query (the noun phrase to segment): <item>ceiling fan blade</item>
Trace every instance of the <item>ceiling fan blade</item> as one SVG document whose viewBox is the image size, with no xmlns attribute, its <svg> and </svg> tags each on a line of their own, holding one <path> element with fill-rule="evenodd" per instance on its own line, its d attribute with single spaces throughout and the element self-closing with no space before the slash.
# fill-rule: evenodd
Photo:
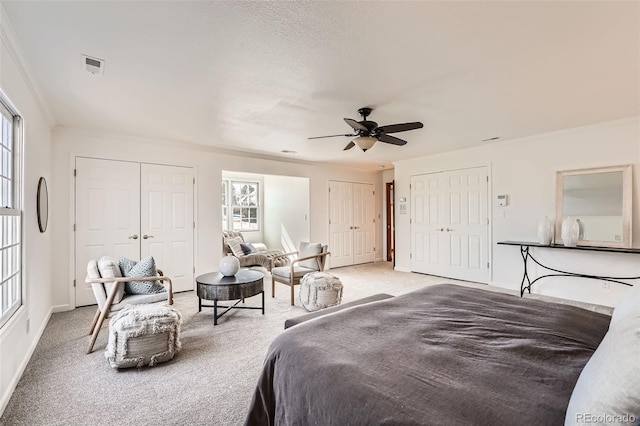
<svg viewBox="0 0 640 426">
<path fill-rule="evenodd" d="M 387 133 L 393 133 L 407 131 L 422 128 L 424 123 L 418 122 L 411 122 L 409 123 L 395 124 L 393 125 L 381 126 L 376 129 L 378 132 Z"/>
<path fill-rule="evenodd" d="M 340 137 L 354 137 L 358 135 L 358 134 L 339 134 L 335 135 L 330 135 L 324 136 L 312 137 L 306 138 L 309 139 L 317 139 L 321 138 Z"/>
<path fill-rule="evenodd" d="M 388 143 L 401 146 L 407 144 L 407 141 L 398 138 L 390 135 L 383 134 L 378 136 L 377 135 L 377 139 L 382 142 Z"/>
<path fill-rule="evenodd" d="M 355 145 L 355 144 L 352 140 L 350 143 L 346 145 L 346 147 L 342 150 L 346 150 L 345 151 L 350 149 L 354 147 Z"/>
<path fill-rule="evenodd" d="M 355 120 L 348 118 L 344 118 L 344 121 L 350 126 L 354 129 L 357 130 L 367 131 L 368 130 L 367 127 L 366 127 Z"/>
</svg>

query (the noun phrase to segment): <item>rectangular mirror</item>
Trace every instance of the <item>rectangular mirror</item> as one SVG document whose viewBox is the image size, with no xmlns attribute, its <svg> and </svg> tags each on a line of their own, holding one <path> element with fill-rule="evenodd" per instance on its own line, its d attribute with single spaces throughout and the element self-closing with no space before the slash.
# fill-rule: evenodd
<svg viewBox="0 0 640 426">
<path fill-rule="evenodd" d="M 556 172 L 556 201 L 555 244 L 562 244 L 561 235 L 561 228 L 563 220 L 569 216 L 579 220 L 581 235 L 577 245 L 611 247 L 632 247 L 632 230 L 631 226 L 632 210 L 632 165 L 560 171 Z"/>
</svg>

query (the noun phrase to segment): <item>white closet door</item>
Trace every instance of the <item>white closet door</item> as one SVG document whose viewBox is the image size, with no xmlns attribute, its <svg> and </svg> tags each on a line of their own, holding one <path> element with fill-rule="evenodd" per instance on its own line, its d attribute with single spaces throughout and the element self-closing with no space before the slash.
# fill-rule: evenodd
<svg viewBox="0 0 640 426">
<path fill-rule="evenodd" d="M 193 174 L 193 168 L 161 165 L 141 164 L 141 215 L 142 219 L 141 228 L 141 249 L 142 257 L 153 256 L 158 267 L 162 270 L 164 274 L 172 279 L 174 291 L 181 291 L 192 290 L 194 285 L 194 264 L 193 243 L 194 223 L 193 200 L 194 193 Z"/>
<path fill-rule="evenodd" d="M 329 251 L 331 252 L 330 261 L 331 267 L 339 267 L 353 264 L 354 253 L 353 248 L 353 184 L 347 182 L 329 181 L 330 199 L 329 205 L 330 209 L 330 238 Z"/>
<path fill-rule="evenodd" d="M 488 249 L 488 196 L 487 167 L 468 169 L 414 176 L 411 179 L 411 271 L 480 282 L 488 282 L 489 276 Z"/>
<path fill-rule="evenodd" d="M 371 262 L 375 261 L 374 241 L 375 225 L 374 221 L 375 217 L 374 206 L 374 190 L 372 184 L 367 184 L 353 183 L 353 228 L 354 250 L 353 264 L 358 264 Z"/>
<path fill-rule="evenodd" d="M 75 252 L 76 306 L 92 305 L 96 302 L 90 285 L 84 283 L 87 273 L 87 264 L 90 259 L 98 259 L 105 255 L 113 257 L 125 256 L 134 259 L 140 258 L 140 187 L 139 183 L 140 163 L 82 158 L 76 158 L 76 213 Z"/>
</svg>

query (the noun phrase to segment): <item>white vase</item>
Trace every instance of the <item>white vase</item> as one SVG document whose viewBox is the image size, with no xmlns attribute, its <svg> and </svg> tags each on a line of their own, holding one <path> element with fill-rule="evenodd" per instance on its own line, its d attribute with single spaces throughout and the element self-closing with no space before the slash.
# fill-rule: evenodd
<svg viewBox="0 0 640 426">
<path fill-rule="evenodd" d="M 224 276 L 233 276 L 239 271 L 240 267 L 240 262 L 233 254 L 229 253 L 229 254 L 221 259 L 219 263 L 219 272 Z"/>
<path fill-rule="evenodd" d="M 538 243 L 546 245 L 550 245 L 553 239 L 554 229 L 554 222 L 546 216 L 539 221 L 537 230 L 538 238 Z"/>
<path fill-rule="evenodd" d="M 561 237 L 564 245 L 568 247 L 576 247 L 580 237 L 580 226 L 577 220 L 569 216 L 563 220 L 561 230 Z"/>
</svg>

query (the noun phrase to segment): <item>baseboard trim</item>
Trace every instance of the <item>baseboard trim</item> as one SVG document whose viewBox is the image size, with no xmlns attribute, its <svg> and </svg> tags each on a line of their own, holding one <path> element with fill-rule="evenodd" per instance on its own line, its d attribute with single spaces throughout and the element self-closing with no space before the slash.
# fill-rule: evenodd
<svg viewBox="0 0 640 426">
<path fill-rule="evenodd" d="M 57 313 L 70 311 L 76 309 L 72 307 L 71 308 L 70 304 L 65 304 L 63 305 L 59 305 L 53 306 L 52 311 L 52 313 Z"/>
<path fill-rule="evenodd" d="M 395 271 L 404 272 L 412 272 L 408 269 L 396 266 L 394 268 Z"/>
<path fill-rule="evenodd" d="M 53 307 L 51 307 L 48 312 L 37 333 L 37 337 L 33 339 L 32 343 L 26 355 L 9 384 L 6 391 L 0 400 L 0 417 L 2 416 L 16 388 L 18 383 L 22 376 L 25 370 L 27 365 L 31 358 L 41 338 L 53 312 Z"/>
</svg>

